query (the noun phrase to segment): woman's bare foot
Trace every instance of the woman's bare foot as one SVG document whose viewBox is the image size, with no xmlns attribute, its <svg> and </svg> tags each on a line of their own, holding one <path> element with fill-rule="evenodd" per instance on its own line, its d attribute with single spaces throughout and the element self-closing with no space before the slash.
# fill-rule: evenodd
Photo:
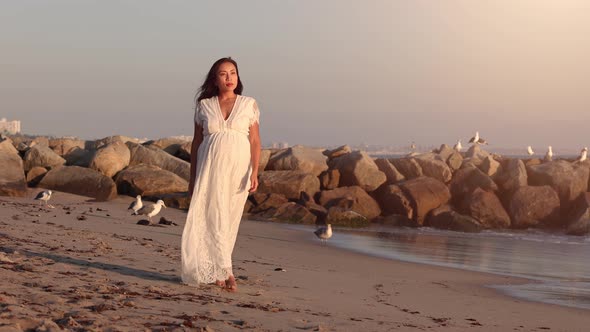
<svg viewBox="0 0 590 332">
<path fill-rule="evenodd" d="M 226 287 L 226 283 L 224 281 L 220 280 L 216 280 L 215 283 L 218 286 L 224 288 Z"/>
<path fill-rule="evenodd" d="M 226 287 L 225 285 L 226 290 L 230 291 L 231 292 L 236 292 L 237 290 L 237 284 L 235 279 L 234 276 L 229 276 L 229 277 L 225 282 Z"/>
</svg>

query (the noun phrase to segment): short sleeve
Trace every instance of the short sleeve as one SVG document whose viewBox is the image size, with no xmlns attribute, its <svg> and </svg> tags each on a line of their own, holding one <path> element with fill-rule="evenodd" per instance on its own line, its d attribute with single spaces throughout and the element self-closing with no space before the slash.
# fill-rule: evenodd
<svg viewBox="0 0 590 332">
<path fill-rule="evenodd" d="M 256 101 L 254 101 L 253 106 L 253 111 L 250 120 L 249 126 L 251 126 L 256 123 L 259 123 L 260 112 L 259 111 L 258 105 Z"/>
<path fill-rule="evenodd" d="M 202 120 L 200 117 L 201 105 L 200 101 L 196 103 L 195 111 L 194 120 L 197 125 L 202 126 Z"/>
</svg>

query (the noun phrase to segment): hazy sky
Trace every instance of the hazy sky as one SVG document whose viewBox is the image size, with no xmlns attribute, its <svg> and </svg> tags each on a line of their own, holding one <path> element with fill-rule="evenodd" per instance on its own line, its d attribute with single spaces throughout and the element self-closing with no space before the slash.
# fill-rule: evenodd
<svg viewBox="0 0 590 332">
<path fill-rule="evenodd" d="M 97 138 L 115 134 L 154 138 L 175 135 L 192 135 L 193 96 L 213 62 L 220 57 L 231 56 L 238 61 L 245 94 L 256 98 L 261 108 L 261 131 L 263 143 L 278 142 L 324 145 L 359 143 L 405 145 L 412 141 L 425 145 L 455 142 L 459 138 L 467 141 L 476 129 L 495 146 L 590 146 L 590 0 L 536 0 L 452 1 L 391 0 L 345 1 L 341 0 L 177 1 L 32 1 L 0 1 L 0 117 L 21 120 L 24 133 L 80 136 L 84 138 Z"/>
</svg>

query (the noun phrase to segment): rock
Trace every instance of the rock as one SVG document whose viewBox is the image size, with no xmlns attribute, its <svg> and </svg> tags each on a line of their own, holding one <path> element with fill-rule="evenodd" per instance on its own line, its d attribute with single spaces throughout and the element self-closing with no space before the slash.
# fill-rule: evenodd
<svg viewBox="0 0 590 332">
<path fill-rule="evenodd" d="M 448 157 L 446 161 L 447 165 L 448 165 L 452 172 L 454 172 L 460 169 L 463 163 L 463 159 L 462 155 L 459 152 L 455 151 Z"/>
<path fill-rule="evenodd" d="M 588 190 L 588 186 L 590 171 L 588 168 L 578 164 L 572 164 L 562 159 L 557 161 L 549 162 L 538 165 L 528 167 L 528 179 L 529 185 L 536 186 L 550 185 L 558 194 L 560 199 L 562 211 L 568 211 L 572 204 L 580 195 Z"/>
<path fill-rule="evenodd" d="M 527 173 L 526 168 L 522 160 L 516 159 L 507 159 L 503 164 L 502 171 L 496 176 L 495 180 L 498 186 L 500 191 L 505 194 L 510 194 L 519 188 L 527 185 L 528 181 Z"/>
<path fill-rule="evenodd" d="M 483 228 L 479 221 L 469 216 L 463 215 L 449 209 L 444 209 L 439 212 L 435 212 L 428 216 L 425 225 L 431 227 L 439 229 L 456 231 L 472 233 L 480 232 Z"/>
<path fill-rule="evenodd" d="M 188 141 L 185 139 L 173 137 L 168 137 L 166 138 L 162 138 L 157 140 L 151 141 L 144 143 L 144 146 L 151 146 L 156 147 L 164 151 L 173 156 L 177 156 L 180 148 L 184 144 Z M 191 140 L 187 142 L 191 145 Z M 189 156 L 190 154 L 190 147 L 189 149 Z"/>
<path fill-rule="evenodd" d="M 114 143 L 103 146 L 97 150 L 90 163 L 89 168 L 96 170 L 108 177 L 112 177 L 129 165 L 131 156 L 129 148 L 123 143 L 119 141 L 112 142 Z"/>
<path fill-rule="evenodd" d="M 422 175 L 434 178 L 444 183 L 448 183 L 452 178 L 452 173 L 446 162 L 442 160 L 439 156 L 433 153 L 427 153 L 419 156 L 415 158 L 422 170 Z"/>
<path fill-rule="evenodd" d="M 381 158 L 375 160 L 375 163 L 380 171 L 382 171 L 386 176 L 386 184 L 394 184 L 405 180 L 405 176 L 397 170 L 393 164 L 387 159 Z"/>
<path fill-rule="evenodd" d="M 257 193 L 255 198 L 253 199 L 257 204 L 252 208 L 251 213 L 262 213 L 272 209 L 274 212 L 281 206 L 288 202 L 288 199 L 284 195 L 273 193 Z M 262 195 L 264 197 L 262 200 Z"/>
<path fill-rule="evenodd" d="M 305 207 L 294 202 L 287 202 L 277 208 L 275 213 L 272 215 L 272 219 L 274 219 L 291 223 L 306 224 L 316 224 L 317 217 L 308 210 Z"/>
<path fill-rule="evenodd" d="M 95 151 L 91 151 L 83 149 L 76 147 L 72 148 L 64 157 L 67 165 L 72 166 L 89 167 L 90 164 L 94 156 Z"/>
<path fill-rule="evenodd" d="M 381 216 L 371 222 L 377 223 L 388 226 L 399 227 L 409 227 L 414 228 L 421 227 L 416 222 L 410 219 L 405 216 L 392 214 L 393 215 Z"/>
<path fill-rule="evenodd" d="M 153 165 L 140 164 L 132 166 L 118 173 L 115 179 L 119 194 L 125 194 L 135 197 L 136 195 L 149 196 L 158 196 L 164 194 L 188 192 L 188 182 L 177 175 Z"/>
<path fill-rule="evenodd" d="M 484 159 L 491 155 L 486 151 L 482 149 L 481 148 L 479 144 L 473 144 L 468 150 L 465 155 L 466 158 L 477 159 L 483 160 Z"/>
<path fill-rule="evenodd" d="M 4 152 L 15 155 L 19 156 L 19 152 L 14 146 L 8 138 L 7 140 L 0 141 L 0 153 Z"/>
<path fill-rule="evenodd" d="M 331 150 L 327 150 L 323 151 L 323 154 L 327 156 L 329 161 L 330 160 L 352 152 L 351 148 L 347 145 L 343 145 Z"/>
<path fill-rule="evenodd" d="M 576 235 L 580 236 L 590 234 L 590 193 L 587 192 L 582 195 L 576 200 L 572 209 L 572 212 L 568 218 L 569 222 L 566 229 L 566 235 Z"/>
<path fill-rule="evenodd" d="M 423 225 L 426 215 L 432 210 L 448 203 L 451 197 L 449 190 L 443 182 L 430 177 L 420 177 L 415 179 L 409 180 L 399 184 L 400 187 L 412 205 L 413 212 L 412 220 L 416 221 L 419 225 Z"/>
<path fill-rule="evenodd" d="M 141 164 L 152 165 L 173 173 L 188 181 L 190 180 L 190 163 L 170 155 L 156 147 L 145 147 L 139 144 L 127 142 L 127 145 L 130 151 L 130 160 L 129 165 L 132 166 Z"/>
<path fill-rule="evenodd" d="M 25 178 L 25 174 L 22 160 L 18 153 L 14 153 L 16 149 L 13 150 L 5 146 L 0 148 L 0 196 L 24 197 L 27 193 L 27 188 Z"/>
<path fill-rule="evenodd" d="M 192 145 L 192 141 L 188 141 L 181 144 L 178 148 L 178 149 L 174 155 L 176 157 L 185 161 L 190 162 Z"/>
<path fill-rule="evenodd" d="M 251 200 L 247 200 L 244 207 L 243 214 L 250 214 L 250 212 L 254 206 L 254 205 Z"/>
<path fill-rule="evenodd" d="M 412 158 L 398 158 L 396 159 L 389 159 L 390 161 L 396 168 L 407 180 L 417 178 L 423 175 L 422 170 L 420 166 L 417 161 Z"/>
<path fill-rule="evenodd" d="M 517 189 L 510 200 L 509 211 L 512 221 L 512 226 L 518 228 L 523 228 L 532 227 L 555 222 L 559 217 L 560 204 L 558 195 L 555 190 L 548 186 L 524 186 Z"/>
<path fill-rule="evenodd" d="M 493 158 L 492 156 L 487 156 L 489 157 L 484 158 L 482 162 L 479 166 L 479 169 L 485 174 L 493 178 L 500 170 L 500 163 Z"/>
<path fill-rule="evenodd" d="M 65 166 L 49 170 L 39 184 L 40 187 L 53 190 L 71 193 L 84 196 L 92 197 L 100 201 L 104 201 L 112 199 L 117 196 L 117 189 L 113 180 L 94 170 L 89 169 L 76 166 Z"/>
<path fill-rule="evenodd" d="M 408 198 L 403 192 L 399 186 L 395 185 L 384 185 L 379 188 L 376 192 L 376 197 L 379 204 L 382 210 L 384 215 L 389 215 L 393 214 L 398 215 L 402 215 L 408 219 L 412 219 L 414 213 L 411 202 Z"/>
<path fill-rule="evenodd" d="M 320 183 L 318 178 L 311 174 L 298 171 L 265 171 L 259 175 L 259 185 L 258 192 L 263 193 L 276 193 L 281 194 L 290 199 L 300 199 L 300 192 L 305 192 L 312 197 L 320 190 Z"/>
<path fill-rule="evenodd" d="M 340 181 L 339 186 L 359 186 L 364 190 L 368 192 L 373 191 L 386 181 L 386 177 L 384 173 L 379 170 L 373 159 L 364 152 L 360 151 L 355 151 L 330 160 L 329 165 L 331 169 L 338 169 L 340 173 Z"/>
<path fill-rule="evenodd" d="M 340 172 L 336 169 L 329 169 L 325 171 L 319 176 L 320 184 L 320 188 L 323 190 L 331 190 L 337 188 L 339 184 L 340 178 Z"/>
<path fill-rule="evenodd" d="M 26 178 L 27 184 L 32 187 L 36 186 L 42 179 L 47 172 L 47 170 L 43 167 L 35 166 L 37 167 L 34 167 L 27 173 Z"/>
<path fill-rule="evenodd" d="M 80 149 L 84 149 L 86 143 L 84 140 L 67 138 L 59 138 L 55 139 L 48 139 L 48 145 L 55 153 L 64 158 L 74 149 L 76 148 Z"/>
<path fill-rule="evenodd" d="M 436 153 L 437 153 L 440 158 L 440 160 L 447 161 L 450 156 L 456 152 L 454 149 L 445 144 L 442 144 Z"/>
<path fill-rule="evenodd" d="M 34 167 L 37 166 L 43 167 L 51 169 L 65 164 L 66 160 L 61 157 L 48 147 L 44 145 L 39 145 L 39 144 L 32 147 L 25 153 L 24 164 L 24 168 L 26 172 L 27 172 Z"/>
<path fill-rule="evenodd" d="M 94 141 L 87 142 L 87 144 L 85 148 L 88 150 L 96 150 L 102 147 L 110 144 L 117 141 L 122 142 L 126 144 L 129 142 L 132 143 L 139 144 L 139 140 L 135 138 L 128 137 L 119 135 L 114 135 L 116 136 L 111 136 L 107 137 Z M 129 145 L 127 146 L 131 148 Z"/>
<path fill-rule="evenodd" d="M 267 169 L 272 170 L 298 170 L 318 176 L 324 171 L 328 169 L 327 160 L 326 156 L 319 150 L 298 145 L 288 148 L 284 152 L 273 155 L 268 162 Z"/>
<path fill-rule="evenodd" d="M 172 193 L 160 194 L 149 196 L 142 197 L 146 201 L 152 201 L 156 202 L 161 199 L 165 204 L 166 207 L 180 209 L 184 210 L 188 210 L 190 206 L 191 198 L 187 192 L 174 192 Z"/>
<path fill-rule="evenodd" d="M 450 191 L 455 205 L 460 206 L 464 201 L 466 196 L 470 194 L 478 188 L 480 188 L 486 191 L 497 191 L 498 188 L 494 181 L 488 176 L 475 167 L 470 167 L 466 168 L 462 168 L 455 173 L 450 183 Z"/>
<path fill-rule="evenodd" d="M 493 192 L 486 191 L 480 188 L 476 188 L 471 194 L 466 197 L 466 201 L 463 205 L 468 215 L 479 221 L 482 227 L 490 229 L 506 228 L 510 227 L 511 222 L 508 213 L 506 212 L 499 199 Z"/>
<path fill-rule="evenodd" d="M 371 225 L 368 219 L 359 213 L 339 207 L 334 206 L 328 209 L 328 214 L 325 221 L 333 226 L 356 227 L 365 227 Z"/>
<path fill-rule="evenodd" d="M 343 199 L 349 202 L 344 208 L 357 212 L 369 220 L 372 220 L 381 214 L 381 210 L 378 203 L 359 186 L 352 186 L 350 187 L 341 187 L 333 190 L 321 191 L 319 199 L 319 203 L 330 211 L 331 207 L 336 206 L 343 207 L 338 205 L 342 203 Z"/>
<path fill-rule="evenodd" d="M 267 149 L 262 149 L 260 154 L 259 165 L 259 169 L 258 167 L 259 174 L 265 171 L 267 166 L 270 159 L 271 151 Z"/>
<path fill-rule="evenodd" d="M 524 162 L 526 167 L 538 165 L 542 164 L 544 162 L 540 159 L 536 158 L 531 158 L 533 159 L 529 159 Z"/>
</svg>

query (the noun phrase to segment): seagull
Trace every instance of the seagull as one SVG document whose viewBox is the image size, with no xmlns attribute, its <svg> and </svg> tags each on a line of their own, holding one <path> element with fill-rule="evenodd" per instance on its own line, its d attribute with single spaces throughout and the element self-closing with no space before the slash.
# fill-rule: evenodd
<svg viewBox="0 0 590 332">
<path fill-rule="evenodd" d="M 534 151 L 533 151 L 531 146 L 529 145 L 527 148 L 527 152 L 529 156 L 533 156 L 534 155 Z"/>
<path fill-rule="evenodd" d="M 332 235 L 332 231 L 331 224 L 327 224 L 326 226 L 323 226 L 314 231 L 314 234 L 323 242 L 327 241 Z"/>
<path fill-rule="evenodd" d="M 159 213 L 162 207 L 167 208 L 162 200 L 158 200 L 155 204 L 152 204 L 144 206 L 140 209 L 137 212 L 138 215 L 146 215 L 151 224 L 151 218 Z"/>
<path fill-rule="evenodd" d="M 461 140 L 458 140 L 456 144 L 454 145 L 453 149 L 459 152 L 461 152 L 462 148 Z"/>
<path fill-rule="evenodd" d="M 579 157 L 578 157 L 576 161 L 579 162 L 583 162 L 588 159 L 587 158 L 588 149 L 589 148 L 585 147 L 581 150 L 581 153 Z"/>
<path fill-rule="evenodd" d="M 553 154 L 552 147 L 553 146 L 548 146 L 548 150 L 544 158 L 544 161 L 552 161 Z"/>
<path fill-rule="evenodd" d="M 133 215 L 137 215 L 139 210 L 143 207 L 143 203 L 141 197 L 141 195 L 137 195 L 136 198 L 136 200 L 131 203 L 128 209 L 129 210 L 133 210 L 132 216 Z"/>
<path fill-rule="evenodd" d="M 477 131 L 476 130 L 475 136 L 470 139 L 469 143 L 472 143 L 477 144 L 480 138 L 479 136 L 479 132 Z"/>
<path fill-rule="evenodd" d="M 410 150 L 415 150 L 416 149 L 416 145 L 413 141 L 410 147 L 412 149 Z"/>
<path fill-rule="evenodd" d="M 46 206 L 49 207 L 53 208 L 53 206 L 49 205 L 48 204 L 48 200 L 51 198 L 52 192 L 51 190 L 46 190 L 38 193 L 34 200 L 39 200 L 41 204 L 41 201 L 44 201 Z"/>
</svg>

